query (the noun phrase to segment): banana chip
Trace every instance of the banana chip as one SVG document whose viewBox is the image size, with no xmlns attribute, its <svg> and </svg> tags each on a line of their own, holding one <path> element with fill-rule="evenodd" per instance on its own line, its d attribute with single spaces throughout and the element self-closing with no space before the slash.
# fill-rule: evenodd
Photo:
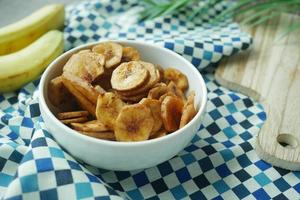
<svg viewBox="0 0 300 200">
<path fill-rule="evenodd" d="M 164 99 L 168 96 L 177 97 L 173 92 L 168 92 L 164 94 L 165 95 L 160 96 L 159 101 L 162 103 Z"/>
<path fill-rule="evenodd" d="M 121 109 L 126 105 L 116 94 L 109 92 L 106 93 L 102 95 L 99 95 L 97 103 L 96 112 L 96 116 L 98 120 L 99 120 L 105 125 L 111 128 L 114 128 L 116 118 L 117 118 Z"/>
<path fill-rule="evenodd" d="M 125 62 L 134 61 L 140 60 L 140 55 L 136 48 L 131 47 L 127 46 L 129 47 L 123 47 L 123 53 L 122 57 L 121 62 Z"/>
<path fill-rule="evenodd" d="M 155 122 L 152 129 L 151 134 L 152 135 L 156 133 L 157 131 L 161 129 L 163 122 L 162 123 L 161 112 L 161 105 L 160 101 L 159 101 L 155 99 L 143 98 L 139 103 L 144 105 L 150 109 L 151 111 L 152 116 Z"/>
<path fill-rule="evenodd" d="M 175 130 L 179 129 L 181 117 L 182 116 L 183 104 L 182 100 L 177 97 L 167 96 L 163 101 L 161 107 L 161 113 L 164 126 L 167 131 L 170 132 L 177 131 Z"/>
<path fill-rule="evenodd" d="M 165 83 L 159 83 L 157 84 L 150 90 L 148 94 L 148 98 L 157 99 L 158 99 L 163 95 L 169 92 L 169 89 Z"/>
<path fill-rule="evenodd" d="M 71 127 L 75 129 L 76 130 L 80 131 L 95 132 L 100 132 L 112 130 L 106 126 L 101 122 L 98 120 L 92 120 L 92 121 L 84 123 L 71 123 Z"/>
<path fill-rule="evenodd" d="M 123 63 L 120 65 L 113 71 L 111 79 L 112 88 L 118 91 L 127 91 L 135 89 L 141 86 L 146 82 L 149 77 L 149 73 L 147 69 L 140 64 L 140 62 L 136 61 L 130 61 L 132 62 Z"/>
<path fill-rule="evenodd" d="M 185 96 L 182 91 L 182 90 L 179 89 L 173 81 L 170 81 L 167 87 L 168 87 L 170 91 L 176 95 L 176 96 L 180 98 L 185 102 L 186 100 Z"/>
<path fill-rule="evenodd" d="M 196 114 L 196 110 L 194 104 L 195 92 L 192 91 L 186 99 L 185 92 L 188 87 L 188 81 L 186 76 L 177 69 L 169 68 L 165 70 L 160 66 L 140 60 L 140 55 L 137 49 L 127 46 L 124 47 L 117 43 L 113 42 L 104 42 L 94 46 L 90 49 L 82 50 L 72 56 L 64 66 L 62 75 L 50 81 L 48 89 L 49 93 L 49 99 L 54 106 L 59 106 L 60 112 L 56 115 L 60 121 L 75 130 L 84 135 L 100 139 L 115 141 L 142 141 L 162 137 L 186 125 Z M 71 112 L 62 112 L 69 106 Z M 84 111 L 73 111 L 82 108 Z"/>
<path fill-rule="evenodd" d="M 99 86 L 98 85 L 97 89 L 91 85 L 91 84 L 84 80 L 69 73 L 64 72 L 62 76 L 65 81 L 67 81 L 71 83 L 77 90 L 91 102 L 95 104 L 96 104 L 97 100 L 99 94 L 103 94 L 105 91 Z"/>
<path fill-rule="evenodd" d="M 147 93 L 138 94 L 133 96 L 125 96 L 118 92 L 117 92 L 120 98 L 125 101 L 133 103 L 139 102 L 141 99 L 147 96 Z"/>
<path fill-rule="evenodd" d="M 57 114 L 57 118 L 61 120 L 75 118 L 82 117 L 86 117 L 90 114 L 86 111 L 73 111 L 69 112 L 62 112 Z"/>
<path fill-rule="evenodd" d="M 88 100 L 85 96 L 76 89 L 76 86 L 73 85 L 72 82 L 67 79 L 63 78 L 63 83 L 68 90 L 76 99 L 80 106 L 81 107 L 85 110 L 87 110 L 91 115 L 95 116 L 95 112 L 96 108 L 95 104 L 94 104 Z"/>
<path fill-rule="evenodd" d="M 188 80 L 186 76 L 178 70 L 173 68 L 168 68 L 164 70 L 164 78 L 169 81 L 173 81 L 179 89 L 183 92 L 185 92 L 188 87 Z"/>
<path fill-rule="evenodd" d="M 141 96 L 141 94 L 146 92 L 151 88 L 158 82 L 160 78 L 158 77 L 160 76 L 158 71 L 154 65 L 150 63 L 141 61 L 138 62 L 148 71 L 150 76 L 146 83 L 143 86 L 133 90 L 125 91 L 119 91 L 119 93 L 123 96 L 128 97 L 132 97 L 136 95 L 139 96 Z"/>
<path fill-rule="evenodd" d="M 60 76 L 51 80 L 48 87 L 48 97 L 51 103 L 58 108 L 63 111 L 67 111 L 75 109 L 76 105 L 76 101 L 74 101 L 71 94 L 66 88 L 63 83 L 62 77 Z"/>
<path fill-rule="evenodd" d="M 89 82 L 91 82 L 94 80 L 99 76 L 104 73 L 104 64 L 105 60 L 104 56 L 90 51 L 91 50 L 85 50 L 74 54 L 73 54 L 63 68 L 63 72 L 68 72 Z"/>
<path fill-rule="evenodd" d="M 117 118 L 114 130 L 115 130 L 115 134 L 117 142 L 118 141 L 140 141 L 147 140 L 149 137 L 152 130 L 154 124 L 154 120 L 151 113 L 150 109 L 145 106 L 141 104 L 132 104 L 134 105 L 129 105 L 125 106 L 122 108 L 120 113 Z"/>
<path fill-rule="evenodd" d="M 104 42 L 94 46 L 92 49 L 92 51 L 102 55 L 105 57 L 105 66 L 106 68 L 110 68 L 115 66 L 120 63 L 122 56 L 123 51 L 123 47 L 120 44 L 112 42 Z"/>
<path fill-rule="evenodd" d="M 197 113 L 195 108 L 194 105 L 195 92 L 193 90 L 188 97 L 186 102 L 183 108 L 183 111 L 180 122 L 180 126 L 179 127 L 181 128 L 186 125 L 189 121 L 191 121 L 196 114 Z"/>
<path fill-rule="evenodd" d="M 59 120 L 63 123 L 65 124 L 78 123 L 76 122 L 80 123 L 78 122 L 84 122 L 88 121 L 88 119 L 85 115 L 85 117 L 81 117 L 69 119 Z"/>
</svg>

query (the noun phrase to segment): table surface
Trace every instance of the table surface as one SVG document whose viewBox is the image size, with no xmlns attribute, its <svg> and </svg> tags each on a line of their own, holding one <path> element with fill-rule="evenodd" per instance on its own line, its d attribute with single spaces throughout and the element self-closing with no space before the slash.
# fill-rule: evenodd
<svg viewBox="0 0 300 200">
<path fill-rule="evenodd" d="M 77 2 L 80 0 L 25 0 L 0 0 L 0 28 L 4 26 L 17 21 L 30 14 L 41 7 L 48 4 L 55 3 L 62 3 L 67 4 L 75 2 Z"/>
</svg>

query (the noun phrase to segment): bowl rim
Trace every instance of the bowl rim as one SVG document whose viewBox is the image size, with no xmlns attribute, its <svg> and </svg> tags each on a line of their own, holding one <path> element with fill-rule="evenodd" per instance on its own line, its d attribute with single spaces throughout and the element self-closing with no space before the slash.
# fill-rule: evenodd
<svg viewBox="0 0 300 200">
<path fill-rule="evenodd" d="M 168 49 L 146 41 L 123 40 L 116 40 L 102 39 L 104 40 L 84 44 L 80 45 L 65 52 L 59 56 L 51 62 L 43 73 L 40 81 L 38 91 L 39 101 L 39 105 L 43 110 L 47 111 L 44 113 L 62 129 L 71 134 L 75 137 L 95 143 L 104 145 L 121 146 L 136 146 L 145 145 L 153 143 L 158 143 L 172 138 L 184 131 L 194 124 L 195 124 L 197 119 L 201 117 L 202 113 L 205 112 L 206 105 L 207 101 L 207 90 L 204 79 L 200 73 L 194 65 L 193 65 L 183 57 L 175 52 Z M 55 67 L 57 63 L 67 55 L 72 54 L 77 51 L 100 43 L 106 42 L 109 41 L 120 43 L 134 44 L 147 46 L 147 47 L 156 49 L 159 51 L 164 51 L 180 59 L 195 73 L 197 77 L 200 81 L 200 88 L 203 92 L 202 98 L 200 100 L 200 106 L 197 113 L 191 121 L 183 127 L 169 134 L 162 137 L 152 139 L 143 141 L 133 141 L 129 142 L 121 141 L 112 141 L 95 138 L 81 134 L 60 122 L 51 111 L 46 103 L 44 95 L 45 82 L 49 73 L 53 67 Z"/>
</svg>

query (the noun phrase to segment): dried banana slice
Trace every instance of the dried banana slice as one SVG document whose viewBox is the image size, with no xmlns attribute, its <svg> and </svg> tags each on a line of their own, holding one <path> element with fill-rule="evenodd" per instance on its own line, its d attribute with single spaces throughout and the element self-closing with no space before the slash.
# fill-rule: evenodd
<svg viewBox="0 0 300 200">
<path fill-rule="evenodd" d="M 104 56 L 93 52 L 90 52 L 90 50 L 85 50 L 78 53 L 72 55 L 71 57 L 65 65 L 63 69 L 64 72 L 68 72 L 85 80 L 89 82 L 91 82 L 97 78 L 99 76 L 104 73 L 104 66 L 105 60 Z"/>
<path fill-rule="evenodd" d="M 85 110 L 87 111 L 94 116 L 95 116 L 95 112 L 96 106 L 91 102 L 81 93 L 75 88 L 77 87 L 73 85 L 72 82 L 67 79 L 63 78 L 63 83 L 68 90 L 76 99 L 80 106 L 81 107 Z"/>
<path fill-rule="evenodd" d="M 140 64 L 148 70 L 150 77 L 145 85 L 136 89 L 131 90 L 127 91 L 119 91 L 119 93 L 123 96 L 131 97 L 134 96 L 142 94 L 140 93 L 145 93 L 150 89 L 157 83 L 158 83 L 159 79 L 159 73 L 158 71 L 153 64 L 147 62 L 139 61 Z"/>
<path fill-rule="evenodd" d="M 123 100 L 129 102 L 134 103 L 138 102 L 143 98 L 147 96 L 147 93 L 138 94 L 134 96 L 123 96 L 122 94 L 118 93 L 119 97 Z"/>
<path fill-rule="evenodd" d="M 161 105 L 160 101 L 155 99 L 144 98 L 138 103 L 145 105 L 147 107 L 151 110 L 152 116 L 155 122 L 152 129 L 151 134 L 152 135 L 157 132 L 157 131 L 161 129 L 163 122 L 162 123 L 161 112 Z"/>
<path fill-rule="evenodd" d="M 155 65 L 156 69 L 158 70 L 159 78 L 159 82 L 163 82 L 164 80 L 164 69 L 159 65 Z"/>
<path fill-rule="evenodd" d="M 76 101 L 74 101 L 71 94 L 66 88 L 63 83 L 63 81 L 61 76 L 60 76 L 51 80 L 48 87 L 48 97 L 52 104 L 57 107 L 61 110 L 64 111 L 73 110 L 76 106 Z"/>
<path fill-rule="evenodd" d="M 193 90 L 188 97 L 186 102 L 183 108 L 183 111 L 180 122 L 180 126 L 179 127 L 181 128 L 186 125 L 189 121 L 191 121 L 196 114 L 197 113 L 195 108 L 194 105 L 195 92 Z"/>
<path fill-rule="evenodd" d="M 132 47 L 126 46 L 128 47 L 123 47 L 123 53 L 122 57 L 121 62 L 125 62 L 134 61 L 140 60 L 140 55 L 137 49 L 136 49 Z"/>
<path fill-rule="evenodd" d="M 179 89 L 173 81 L 170 81 L 168 85 L 169 90 L 174 93 L 177 97 L 181 98 L 185 103 L 186 100 L 185 96 L 182 91 L 182 90 Z"/>
<path fill-rule="evenodd" d="M 66 124 L 77 123 L 84 122 L 88 121 L 88 119 L 85 115 L 84 117 L 81 117 L 69 119 L 59 120 L 63 123 Z"/>
<path fill-rule="evenodd" d="M 139 63 L 140 62 L 134 61 L 130 61 L 132 62 L 123 63 L 120 65 L 113 71 L 111 79 L 112 88 L 119 91 L 127 91 L 135 89 L 145 84 L 146 81 L 148 80 L 149 74 L 148 70 Z"/>
<path fill-rule="evenodd" d="M 96 112 L 96 116 L 98 120 L 99 120 L 105 125 L 111 128 L 113 128 L 115 124 L 115 121 L 122 107 L 126 105 L 117 95 L 111 92 L 108 92 L 102 95 L 99 95 L 97 103 Z"/>
<path fill-rule="evenodd" d="M 92 132 L 86 131 L 79 131 L 80 134 L 81 132 L 81 134 L 96 138 L 106 140 L 115 141 L 116 139 L 115 140 L 115 136 L 114 132 L 110 131 L 99 132 L 95 132 L 91 131 Z"/>
<path fill-rule="evenodd" d="M 143 66 L 149 71 L 150 77 L 148 84 L 147 82 L 147 87 L 149 88 L 156 84 L 157 82 L 158 84 L 159 78 L 159 72 L 153 64 L 148 62 L 140 61 L 140 62 L 142 65 Z"/>
<path fill-rule="evenodd" d="M 71 123 L 72 128 L 79 131 L 95 132 L 99 132 L 108 131 L 111 130 L 101 122 L 98 120 L 92 120 L 92 121 L 84 123 Z"/>
<path fill-rule="evenodd" d="M 106 68 L 110 68 L 115 66 L 120 63 L 122 56 L 123 51 L 123 47 L 120 44 L 112 42 L 104 42 L 97 45 L 95 45 L 92 49 L 92 51 L 98 53 L 98 54 L 102 54 L 105 58 L 105 66 Z"/>
<path fill-rule="evenodd" d="M 62 112 L 57 114 L 57 118 L 61 120 L 75 118 L 82 117 L 86 117 L 90 114 L 86 111 L 73 111 L 69 112 Z"/>
<path fill-rule="evenodd" d="M 157 99 L 158 99 L 163 95 L 169 92 L 169 89 L 165 83 L 159 83 L 155 85 L 154 86 L 151 90 L 150 90 L 148 94 L 148 98 Z"/>
<path fill-rule="evenodd" d="M 150 109 L 145 106 L 141 104 L 134 104 L 132 105 L 124 106 L 121 111 L 118 117 L 117 118 L 115 125 L 115 132 L 116 140 L 119 141 L 140 141 L 147 140 L 149 137 L 153 127 L 154 123 L 154 122 Z"/>
<path fill-rule="evenodd" d="M 163 101 L 161 107 L 161 113 L 163 122 L 165 129 L 169 132 L 175 131 L 179 128 L 181 116 L 182 116 L 183 103 L 182 100 L 177 97 L 167 96 Z"/>
<path fill-rule="evenodd" d="M 185 92 L 188 87 L 188 80 L 186 76 L 178 70 L 173 68 L 168 68 L 164 70 L 164 77 L 166 80 L 173 81 L 179 89 L 183 92 Z"/>
<path fill-rule="evenodd" d="M 160 96 L 159 101 L 162 103 L 164 99 L 168 96 L 177 97 L 173 92 L 168 92 L 164 94 L 165 95 Z"/>
<path fill-rule="evenodd" d="M 168 132 L 164 129 L 162 129 L 158 131 L 152 135 L 151 135 L 149 139 L 153 139 L 165 136 L 165 134 L 166 136 Z"/>
<path fill-rule="evenodd" d="M 70 73 L 66 72 L 64 72 L 62 76 L 65 80 L 70 82 L 78 91 L 90 101 L 95 104 L 96 104 L 97 100 L 99 94 L 103 94 L 105 91 L 102 89 L 98 87 L 98 89 L 94 88 L 91 84 L 84 80 L 78 77 L 77 77 Z"/>
</svg>

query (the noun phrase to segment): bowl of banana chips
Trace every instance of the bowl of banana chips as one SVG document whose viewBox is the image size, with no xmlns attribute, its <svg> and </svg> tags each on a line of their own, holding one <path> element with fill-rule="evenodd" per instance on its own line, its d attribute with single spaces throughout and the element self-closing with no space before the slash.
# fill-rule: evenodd
<svg viewBox="0 0 300 200">
<path fill-rule="evenodd" d="M 66 52 L 51 63 L 42 76 L 40 83 L 39 103 L 42 116 L 46 126 L 57 142 L 76 158 L 96 167 L 112 170 L 132 170 L 148 168 L 163 162 L 173 157 L 189 143 L 198 131 L 206 106 L 207 92 L 204 80 L 198 70 L 190 63 L 181 56 L 167 49 L 145 42 L 123 41 L 104 41 L 82 45 Z"/>
</svg>

